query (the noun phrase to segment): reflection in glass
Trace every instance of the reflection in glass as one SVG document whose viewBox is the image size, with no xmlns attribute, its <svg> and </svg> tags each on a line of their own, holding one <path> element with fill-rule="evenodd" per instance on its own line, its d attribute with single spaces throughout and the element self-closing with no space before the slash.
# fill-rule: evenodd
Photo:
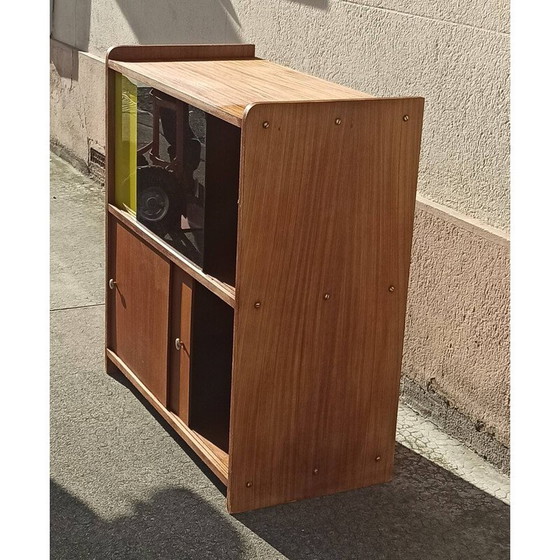
<svg viewBox="0 0 560 560">
<path fill-rule="evenodd" d="M 205 181 L 204 162 L 206 134 L 206 113 L 173 98 L 153 88 L 138 85 L 137 92 L 138 105 L 137 160 L 137 185 L 136 216 L 139 221 L 195 263 L 202 266 L 203 246 Z"/>
<path fill-rule="evenodd" d="M 117 73 L 115 84 L 116 103 L 115 110 L 115 205 L 135 216 L 137 220 L 211 276 L 230 285 L 235 285 L 237 224 L 239 189 L 240 128 L 155 89 L 136 82 Z"/>
<path fill-rule="evenodd" d="M 115 75 L 115 171 L 114 175 L 115 185 L 115 202 L 118 207 L 132 214 L 136 214 L 136 174 L 137 130 L 137 88 L 135 83 L 120 74 Z"/>
</svg>

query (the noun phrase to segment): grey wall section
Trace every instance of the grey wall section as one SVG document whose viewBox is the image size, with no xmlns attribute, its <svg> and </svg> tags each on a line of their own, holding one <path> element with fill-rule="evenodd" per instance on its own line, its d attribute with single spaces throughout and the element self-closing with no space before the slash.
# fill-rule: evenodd
<svg viewBox="0 0 560 560">
<path fill-rule="evenodd" d="M 56 150 L 64 150 L 64 154 L 75 166 L 85 170 L 89 161 L 89 151 L 91 147 L 104 153 L 105 119 L 105 73 L 103 61 L 99 58 L 51 40 L 51 71 L 50 75 L 51 95 L 50 113 L 51 129 L 51 142 Z"/>
<path fill-rule="evenodd" d="M 509 369 L 509 243 L 499 231 L 475 222 L 421 197 L 417 200 L 403 361 L 403 399 L 417 409 L 428 414 L 449 433 L 465 441 L 498 466 L 508 470 L 510 384 Z"/>
<path fill-rule="evenodd" d="M 86 166 L 90 147 L 103 151 L 103 59 L 106 49 L 115 44 L 254 42 L 259 56 L 379 96 L 419 95 L 426 98 L 425 116 L 418 190 L 422 199 L 417 210 L 404 363 L 404 398 L 416 407 L 433 413 L 434 420 L 465 440 L 496 463 L 507 466 L 507 453 L 496 449 L 508 445 L 509 278 L 508 274 L 509 172 L 509 14 L 507 1 L 412 0 L 154 0 L 143 4 L 133 0 L 54 0 L 52 19 L 52 144 L 80 165 Z"/>
</svg>

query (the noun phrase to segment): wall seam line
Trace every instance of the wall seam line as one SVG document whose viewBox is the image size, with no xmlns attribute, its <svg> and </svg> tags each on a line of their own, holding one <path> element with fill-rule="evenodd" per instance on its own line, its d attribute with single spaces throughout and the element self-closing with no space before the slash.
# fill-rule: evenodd
<svg viewBox="0 0 560 560">
<path fill-rule="evenodd" d="M 425 197 L 421 194 L 417 192 L 416 201 L 416 209 L 425 211 L 438 218 L 453 224 L 482 238 L 504 247 L 509 248 L 510 244 L 510 238 L 509 233 L 489 225 L 475 218 L 472 218 L 454 209 L 431 200 Z"/>
<path fill-rule="evenodd" d="M 338 0 L 343 4 L 348 4 L 365 8 L 363 9 L 368 9 L 391 13 L 410 17 L 414 17 L 440 23 L 454 26 L 458 26 L 485 32 L 492 33 L 510 38 L 509 32 L 506 32 L 482 27 L 470 24 L 445 20 L 419 14 L 411 13 L 383 7 L 366 4 L 358 0 Z"/>
</svg>

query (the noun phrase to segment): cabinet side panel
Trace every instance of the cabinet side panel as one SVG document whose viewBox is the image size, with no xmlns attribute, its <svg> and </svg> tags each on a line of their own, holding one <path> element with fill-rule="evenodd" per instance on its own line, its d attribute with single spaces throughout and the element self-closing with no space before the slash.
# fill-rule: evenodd
<svg viewBox="0 0 560 560">
<path fill-rule="evenodd" d="M 355 488 L 389 480 L 392 472 L 400 372 L 423 107 L 422 98 L 253 105 L 246 114 L 243 126 L 233 371 L 228 508 L 234 512 Z"/>
<path fill-rule="evenodd" d="M 106 124 L 105 135 L 105 152 L 106 156 L 105 165 L 105 347 L 110 346 L 114 331 L 114 315 L 112 305 L 112 298 L 108 286 L 108 282 L 113 273 L 114 254 L 114 238 L 112 234 L 114 229 L 110 224 L 108 208 L 114 201 L 114 151 L 115 91 L 115 73 L 106 66 L 105 103 L 105 120 Z M 114 369 L 110 361 L 106 361 L 107 371 Z"/>
</svg>

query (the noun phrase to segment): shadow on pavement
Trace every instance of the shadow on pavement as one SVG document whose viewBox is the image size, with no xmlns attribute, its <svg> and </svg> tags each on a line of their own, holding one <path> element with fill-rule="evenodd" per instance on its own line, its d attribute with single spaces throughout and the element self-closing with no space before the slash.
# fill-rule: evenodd
<svg viewBox="0 0 560 560">
<path fill-rule="evenodd" d="M 438 560 L 509 559 L 509 506 L 401 445 L 396 446 L 395 478 L 388 483 L 362 489 L 236 515 L 238 520 L 291 560 L 313 559 Z"/>
<path fill-rule="evenodd" d="M 253 558 L 244 545 L 242 535 L 248 529 L 291 560 L 316 559 L 436 560 L 483 559 L 501 560 L 509 558 L 509 507 L 402 446 L 397 446 L 396 475 L 392 482 L 359 490 L 249 512 L 229 517 L 224 507 L 221 511 L 186 489 L 178 488 L 160 491 L 148 501 L 139 503 L 131 516 L 104 521 L 82 502 L 68 493 L 54 481 L 51 485 L 51 556 L 54 560 L 119 558 L 128 559 L 224 559 Z"/>
<path fill-rule="evenodd" d="M 55 482 L 51 480 L 51 559 L 56 560 L 103 560 L 112 558 L 127 559 L 188 559 L 215 560 L 221 558 L 241 559 L 243 550 L 240 538 L 226 518 L 212 506 L 197 496 L 184 489 L 169 489 L 158 492 L 149 501 L 137 503 L 133 514 L 108 521 L 102 519 L 81 501 L 67 492 Z"/>
<path fill-rule="evenodd" d="M 217 489 L 225 498 L 227 494 L 227 487 L 221 481 L 192 449 L 162 417 L 156 410 L 138 390 L 119 370 L 109 375 L 114 379 L 125 387 L 142 403 L 145 408 L 158 423 L 168 434 L 182 449 Z"/>
<path fill-rule="evenodd" d="M 405 447 L 396 444 L 395 475 L 391 482 L 353 491 L 263 509 L 232 516 L 243 525 L 291 560 L 345 560 L 350 559 L 401 560 L 458 560 L 485 559 L 500 560 L 509 558 L 509 506 Z M 136 551 L 131 557 L 122 548 L 123 558 L 252 558 L 246 555 L 238 556 L 239 537 L 227 521 L 228 515 L 225 510 L 219 512 L 201 502 L 193 508 L 193 500 L 201 500 L 180 489 L 158 494 L 152 503 L 144 506 L 150 510 L 155 523 L 162 512 L 175 510 L 176 521 L 171 526 L 163 515 L 158 522 L 165 542 L 177 539 L 173 550 L 182 551 L 183 556 L 138 556 Z M 131 390 L 158 422 L 177 442 L 225 497 L 226 488 L 125 377 L 118 373 L 111 376 Z M 223 555 L 205 556 L 204 542 L 221 542 L 225 536 Z M 194 535 L 195 531 L 188 531 L 194 522 L 202 533 L 194 536 L 200 549 L 189 549 L 184 534 Z M 142 516 L 136 516 L 129 521 L 132 533 L 142 532 Z"/>
</svg>

